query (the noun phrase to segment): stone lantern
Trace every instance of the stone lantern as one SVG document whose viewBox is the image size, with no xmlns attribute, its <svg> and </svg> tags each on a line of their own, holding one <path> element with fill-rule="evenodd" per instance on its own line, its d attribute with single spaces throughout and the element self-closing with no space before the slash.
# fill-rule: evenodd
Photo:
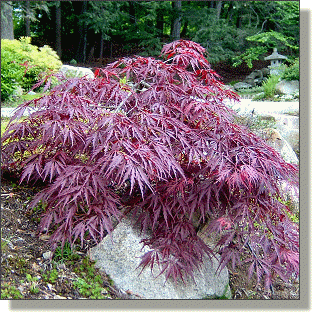
<svg viewBox="0 0 320 320">
<path fill-rule="evenodd" d="M 285 56 L 281 55 L 277 52 L 277 48 L 275 48 L 274 47 L 273 52 L 270 56 L 264 58 L 264 60 L 270 60 L 271 64 L 269 67 L 270 69 L 270 74 L 279 75 L 284 71 L 284 68 L 281 62 L 282 60 L 286 60 L 288 58 Z"/>
</svg>

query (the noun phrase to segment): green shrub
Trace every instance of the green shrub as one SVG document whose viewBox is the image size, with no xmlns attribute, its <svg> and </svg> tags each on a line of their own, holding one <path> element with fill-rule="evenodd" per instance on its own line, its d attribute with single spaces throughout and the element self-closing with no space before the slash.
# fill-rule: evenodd
<svg viewBox="0 0 320 320">
<path fill-rule="evenodd" d="M 284 73 L 282 76 L 282 78 L 289 81 L 294 80 L 299 80 L 299 58 L 296 58 L 291 65 L 285 69 Z"/>
<path fill-rule="evenodd" d="M 48 45 L 40 48 L 31 44 L 31 37 L 23 37 L 18 40 L 1 39 L 1 100 L 3 101 L 8 99 L 13 96 L 16 91 L 23 89 L 28 91 L 37 82 L 39 74 L 50 70 L 57 71 L 62 66 L 62 62 L 60 61 L 58 56 Z"/>
</svg>

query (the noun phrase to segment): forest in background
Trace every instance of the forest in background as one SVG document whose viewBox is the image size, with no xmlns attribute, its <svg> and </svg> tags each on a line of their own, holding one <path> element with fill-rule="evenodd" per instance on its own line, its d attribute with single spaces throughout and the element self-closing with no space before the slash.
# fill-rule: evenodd
<svg viewBox="0 0 320 320">
<path fill-rule="evenodd" d="M 207 49 L 209 62 L 214 65 L 220 62 L 224 62 L 235 65 L 239 65 L 244 62 L 250 67 L 252 61 L 261 59 L 272 52 L 273 47 L 277 47 L 279 52 L 288 56 L 289 60 L 299 57 L 299 1 L 1 1 L 1 26 L 3 38 L 30 36 L 33 44 L 39 46 L 48 45 L 56 51 L 63 62 L 67 63 L 73 61 L 79 64 L 95 65 L 104 64 L 122 56 L 128 56 L 134 54 L 145 56 L 158 56 L 163 44 L 178 39 L 187 39 L 197 42 Z"/>
</svg>

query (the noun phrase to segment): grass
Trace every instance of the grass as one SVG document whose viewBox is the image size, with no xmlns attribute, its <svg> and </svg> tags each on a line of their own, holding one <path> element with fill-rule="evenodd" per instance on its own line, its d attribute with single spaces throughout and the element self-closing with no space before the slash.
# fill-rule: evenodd
<svg viewBox="0 0 320 320">
<path fill-rule="evenodd" d="M 261 93 L 264 92 L 263 88 L 260 86 L 259 86 L 249 89 L 238 90 L 240 91 L 238 93 L 240 97 L 244 97 L 253 96 Z"/>
<path fill-rule="evenodd" d="M 34 94 L 25 94 L 20 97 L 13 99 L 1 102 L 1 108 L 15 108 L 27 101 L 35 99 L 40 97 L 44 94 L 42 93 L 38 93 Z M 1 136 L 2 136 L 10 120 L 10 117 L 1 117 Z"/>
<path fill-rule="evenodd" d="M 63 250 L 59 245 L 54 253 L 53 260 L 60 264 L 65 262 L 68 261 L 74 261 L 79 259 L 80 257 L 71 246 L 69 243 L 70 242 L 65 242 Z"/>
<path fill-rule="evenodd" d="M 8 100 L 1 102 L 1 108 L 13 108 L 18 107 L 18 106 L 26 101 L 32 100 L 40 97 L 44 94 L 42 93 L 37 93 L 33 94 L 24 94 L 21 96 L 16 98 L 12 98 Z"/>
</svg>

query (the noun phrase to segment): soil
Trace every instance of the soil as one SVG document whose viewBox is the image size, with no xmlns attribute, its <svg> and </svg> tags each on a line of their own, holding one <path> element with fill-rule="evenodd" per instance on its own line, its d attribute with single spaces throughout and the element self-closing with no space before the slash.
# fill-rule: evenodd
<svg viewBox="0 0 320 320">
<path fill-rule="evenodd" d="M 41 209 L 28 213 L 27 206 L 33 196 L 37 191 L 37 187 L 18 186 L 10 179 L 2 178 L 1 187 L 1 299 L 84 299 L 89 298 L 73 285 L 74 281 L 88 277 L 79 271 L 89 258 L 86 253 L 92 243 L 86 243 L 83 249 L 77 250 L 77 259 L 71 259 L 64 261 L 56 261 L 48 259 L 46 255 L 50 250 L 48 235 L 44 234 L 37 235 L 37 231 Z M 272 291 L 265 291 L 263 287 L 256 285 L 254 279 L 247 283 L 246 269 L 238 268 L 233 271 L 229 267 L 230 285 L 232 293 L 232 299 L 299 299 L 299 285 L 298 281 L 287 284 L 278 279 L 274 285 Z M 102 280 L 101 285 L 102 289 L 99 297 L 107 299 L 134 299 L 138 298 L 129 292 L 125 292 L 117 288 L 106 274 L 95 268 L 95 276 L 99 275 Z M 53 282 L 44 276 L 54 269 L 58 272 Z M 89 263 L 94 265 L 94 261 Z"/>
</svg>

